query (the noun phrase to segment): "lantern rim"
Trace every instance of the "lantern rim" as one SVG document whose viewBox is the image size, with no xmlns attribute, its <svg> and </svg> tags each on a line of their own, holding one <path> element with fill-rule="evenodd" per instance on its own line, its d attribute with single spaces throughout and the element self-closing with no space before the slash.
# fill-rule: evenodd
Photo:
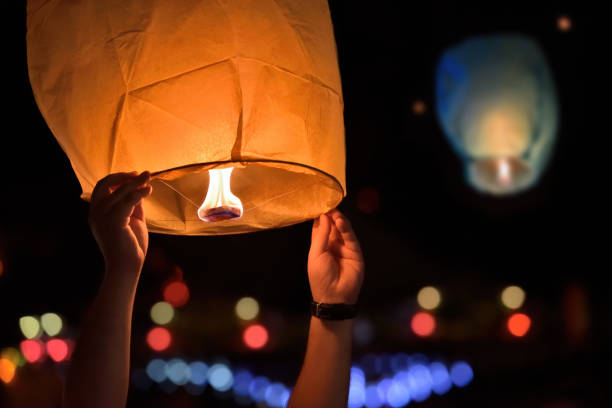
<svg viewBox="0 0 612 408">
<path fill-rule="evenodd" d="M 496 195 L 511 195 L 522 191 L 532 185 L 535 180 L 535 172 L 532 166 L 527 162 L 519 157 L 505 156 L 491 157 L 472 159 L 467 168 L 468 181 L 477 189 L 484 192 Z M 500 176 L 499 168 L 502 164 L 506 166 L 507 176 Z"/>
</svg>

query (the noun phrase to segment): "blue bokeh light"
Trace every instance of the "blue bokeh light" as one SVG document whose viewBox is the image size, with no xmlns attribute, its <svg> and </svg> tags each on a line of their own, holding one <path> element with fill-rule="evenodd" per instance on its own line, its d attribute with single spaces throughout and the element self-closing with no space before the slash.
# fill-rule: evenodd
<svg viewBox="0 0 612 408">
<path fill-rule="evenodd" d="M 432 362 L 429 367 L 432 378 L 432 388 L 433 392 L 439 395 L 442 395 L 449 391 L 452 387 L 452 383 L 448 371 L 446 367 L 443 363 L 439 362 Z"/>
<path fill-rule="evenodd" d="M 190 367 L 181 359 L 171 359 L 166 365 L 165 369 L 167 378 L 175 384 L 178 385 L 183 385 L 189 382 L 190 376 Z"/>
<path fill-rule="evenodd" d="M 245 370 L 240 370 L 235 373 L 234 380 L 233 389 L 235 394 L 241 396 L 249 396 L 249 390 L 251 383 L 253 379 L 253 375 L 249 371 Z"/>
<path fill-rule="evenodd" d="M 154 381 L 157 383 L 163 382 L 166 378 L 166 361 L 159 359 L 152 359 L 148 364 L 146 368 L 147 375 Z"/>
<path fill-rule="evenodd" d="M 365 392 L 365 404 L 367 408 L 379 408 L 383 405 L 384 401 L 379 397 L 378 389 L 376 384 L 371 384 L 366 387 Z"/>
<path fill-rule="evenodd" d="M 451 366 L 450 373 L 450 377 L 453 383 L 458 387 L 463 387 L 467 385 L 472 381 L 473 377 L 473 371 L 471 367 L 467 362 L 463 361 L 458 361 Z"/>
<path fill-rule="evenodd" d="M 195 385 L 202 386 L 206 384 L 207 378 L 208 366 L 204 363 L 200 361 L 195 361 L 189 364 L 190 374 L 190 382 Z"/>
<path fill-rule="evenodd" d="M 409 368 L 406 379 L 407 381 L 407 387 L 413 400 L 420 402 L 426 400 L 430 395 L 432 390 L 433 380 L 429 370 L 424 364 L 414 364 Z"/>
<path fill-rule="evenodd" d="M 410 398 L 411 398 L 409 390 L 403 382 L 392 380 L 387 392 L 386 396 L 387 402 L 390 406 L 395 408 L 402 407 L 410 402 Z"/>
<path fill-rule="evenodd" d="M 218 363 L 211 366 L 208 370 L 208 381 L 213 388 L 218 391 L 223 392 L 227 391 L 232 387 L 233 383 L 233 375 L 227 365 L 220 363 Z"/>
<path fill-rule="evenodd" d="M 289 392 L 285 386 L 281 383 L 273 383 L 267 387 L 265 395 L 265 402 L 272 408 L 283 408 L 286 399 L 287 401 Z"/>
<path fill-rule="evenodd" d="M 251 383 L 249 389 L 249 394 L 255 402 L 264 402 L 267 390 L 271 382 L 267 378 L 263 376 L 259 376 L 254 378 Z"/>
</svg>

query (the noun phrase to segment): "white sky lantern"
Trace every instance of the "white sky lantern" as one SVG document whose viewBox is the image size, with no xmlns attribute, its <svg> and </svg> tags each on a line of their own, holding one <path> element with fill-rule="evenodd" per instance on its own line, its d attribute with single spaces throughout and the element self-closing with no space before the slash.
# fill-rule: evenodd
<svg viewBox="0 0 612 408">
<path fill-rule="evenodd" d="M 549 160 L 556 136 L 558 123 L 558 108 L 555 88 L 550 70 L 543 54 L 535 42 L 527 37 L 516 35 L 495 36 L 471 38 L 444 52 L 438 64 L 436 91 L 438 116 L 442 127 L 449 141 L 465 163 L 467 182 L 479 191 L 495 195 L 503 195 L 516 193 L 528 188 L 537 182 Z"/>
<path fill-rule="evenodd" d="M 66 153 L 82 187 L 82 197 L 88 200 L 97 181 L 114 172 L 151 170 L 154 192 L 144 203 L 149 231 L 172 234 L 197 235 L 240 233 L 290 225 L 313 218 L 337 206 L 346 193 L 343 100 L 333 28 L 327 0 L 53 0 L 27 0 L 27 50 L 29 75 L 36 102 L 52 132 Z"/>
</svg>

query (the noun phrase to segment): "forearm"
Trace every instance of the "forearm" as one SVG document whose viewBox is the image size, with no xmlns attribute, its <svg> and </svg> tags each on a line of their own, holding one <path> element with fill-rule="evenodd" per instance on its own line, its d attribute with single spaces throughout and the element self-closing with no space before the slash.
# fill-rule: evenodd
<svg viewBox="0 0 612 408">
<path fill-rule="evenodd" d="M 129 371 L 131 320 L 134 298 L 139 274 L 115 269 L 106 271 L 105 279 L 91 307 L 84 318 L 79 336 L 69 369 L 65 392 L 65 408 L 80 408 L 84 407 L 99 408 L 121 408 L 125 406 L 129 383 Z"/>
<path fill-rule="evenodd" d="M 350 375 L 351 351 L 353 320 L 331 321 L 312 317 L 310 325 L 306 355 L 302 369 L 288 405 L 289 408 L 342 408 L 347 406 Z"/>
</svg>

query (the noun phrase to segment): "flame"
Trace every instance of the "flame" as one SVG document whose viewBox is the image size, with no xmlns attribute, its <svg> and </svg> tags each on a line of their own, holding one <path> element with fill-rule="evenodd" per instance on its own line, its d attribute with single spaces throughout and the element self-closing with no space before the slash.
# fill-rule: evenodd
<svg viewBox="0 0 612 408">
<path fill-rule="evenodd" d="M 512 180 L 512 170 L 510 164 L 507 159 L 500 159 L 497 164 L 497 178 L 501 185 L 509 185 Z"/>
<path fill-rule="evenodd" d="M 209 170 L 209 184 L 207 194 L 202 205 L 198 210 L 198 216 L 202 221 L 209 222 L 216 222 L 231 219 L 240 218 L 243 214 L 243 207 L 240 199 L 231 192 L 230 183 L 231 174 L 234 168 L 227 168 L 223 169 L 215 169 Z"/>
</svg>

